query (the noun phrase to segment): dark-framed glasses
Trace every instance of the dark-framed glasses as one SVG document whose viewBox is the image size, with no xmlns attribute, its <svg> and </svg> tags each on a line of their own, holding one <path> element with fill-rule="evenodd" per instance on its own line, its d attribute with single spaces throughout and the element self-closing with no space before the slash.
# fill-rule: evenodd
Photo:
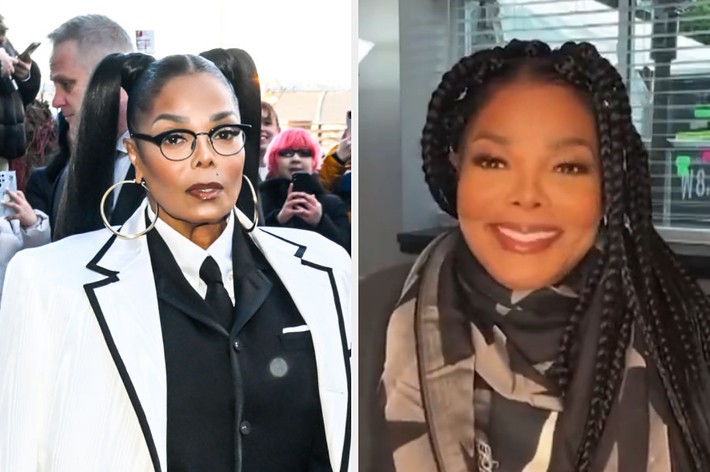
<svg viewBox="0 0 710 472">
<path fill-rule="evenodd" d="M 171 129 L 153 136 L 139 133 L 130 133 L 132 138 L 148 141 L 159 147 L 161 152 L 166 159 L 173 161 L 180 161 L 188 158 L 195 152 L 198 135 L 206 135 L 214 151 L 218 154 L 224 156 L 230 156 L 238 153 L 245 147 L 246 131 L 252 128 L 249 124 L 223 124 L 213 128 L 208 132 L 196 132 L 186 129 Z"/>
<path fill-rule="evenodd" d="M 278 151 L 277 154 L 282 157 L 293 157 L 295 154 L 299 154 L 300 157 L 313 157 L 313 153 L 312 150 L 307 148 L 301 149 L 286 148 Z"/>
</svg>

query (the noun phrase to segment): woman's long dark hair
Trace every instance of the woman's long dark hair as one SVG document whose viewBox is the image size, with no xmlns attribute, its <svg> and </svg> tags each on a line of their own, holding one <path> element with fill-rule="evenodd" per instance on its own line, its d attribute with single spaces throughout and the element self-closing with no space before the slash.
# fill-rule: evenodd
<svg viewBox="0 0 710 472">
<path fill-rule="evenodd" d="M 126 115 L 129 130 L 134 132 L 138 117 L 152 108 L 155 99 L 167 83 L 175 77 L 206 72 L 219 79 L 232 91 L 232 86 L 218 68 L 210 61 L 202 57 L 189 55 L 172 55 L 157 61 L 150 56 L 138 53 L 126 54 L 112 54 L 103 59 L 96 68 L 87 87 L 81 109 L 75 154 L 70 160 L 66 182 L 60 202 L 54 236 L 55 240 L 68 236 L 103 228 L 99 210 L 101 199 L 106 190 L 113 184 L 113 180 L 121 89 L 127 90 L 128 95 Z"/>
<path fill-rule="evenodd" d="M 261 119 L 261 92 L 258 73 L 254 61 L 246 51 L 234 48 L 225 50 L 217 48 L 200 53 L 200 56 L 207 58 L 217 66 L 231 84 L 238 99 L 240 115 L 242 123 L 252 125 L 245 146 L 245 160 L 243 173 L 256 187 L 259 180 L 259 166 Z M 251 194 L 248 189 L 243 186 L 236 204 L 249 218 L 253 213 L 253 203 Z M 264 218 L 260 217 L 258 221 L 262 222 Z"/>
<path fill-rule="evenodd" d="M 708 365 L 710 358 L 710 305 L 697 284 L 684 270 L 673 253 L 653 226 L 648 152 L 632 122 L 628 93 L 617 70 L 589 43 L 567 43 L 555 51 L 543 42 L 514 40 L 506 46 L 480 51 L 462 59 L 445 75 L 431 98 L 422 139 L 423 170 L 432 195 L 443 210 L 456 217 L 457 175 L 449 153 L 457 150 L 466 125 L 498 86 L 522 76 L 569 85 L 580 92 L 595 114 L 599 141 L 607 238 L 604 256 L 593 270 L 567 326 L 551 374 L 565 393 L 576 365 L 576 347 L 580 339 L 579 325 L 595 294 L 601 289 L 602 303 L 600 334 L 596 357 L 594 386 L 576 465 L 577 472 L 588 471 L 621 381 L 625 365 L 625 353 L 631 341 L 632 326 L 644 338 L 650 361 L 658 372 L 695 471 L 705 470 L 710 460 Z"/>
</svg>

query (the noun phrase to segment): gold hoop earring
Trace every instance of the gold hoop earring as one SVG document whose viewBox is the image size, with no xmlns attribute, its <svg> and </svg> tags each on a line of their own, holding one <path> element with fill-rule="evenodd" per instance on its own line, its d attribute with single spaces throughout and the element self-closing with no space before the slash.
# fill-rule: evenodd
<svg viewBox="0 0 710 472">
<path fill-rule="evenodd" d="M 245 229 L 248 233 L 253 231 L 256 227 L 258 223 L 258 199 L 257 194 L 254 187 L 251 182 L 246 175 L 243 174 L 243 179 L 247 182 L 252 194 L 253 201 L 254 207 L 254 218 L 252 223 L 250 227 L 245 226 L 241 219 L 240 222 Z M 235 203 L 235 209 L 239 210 L 238 209 Z"/>
<path fill-rule="evenodd" d="M 144 188 L 149 195 L 150 193 L 145 181 L 137 182 L 139 181 L 135 180 L 126 180 L 118 182 L 107 189 L 103 196 L 100 205 L 100 213 L 104 226 L 115 235 L 124 239 L 130 239 L 128 240 L 136 239 L 146 234 L 154 228 L 158 219 L 160 208 L 156 201 L 156 216 L 154 220 L 147 229 L 141 232 L 133 235 L 124 234 L 117 231 L 111 226 L 105 214 L 104 208 L 105 203 L 112 190 L 121 185 L 126 184 L 137 184 Z"/>
</svg>

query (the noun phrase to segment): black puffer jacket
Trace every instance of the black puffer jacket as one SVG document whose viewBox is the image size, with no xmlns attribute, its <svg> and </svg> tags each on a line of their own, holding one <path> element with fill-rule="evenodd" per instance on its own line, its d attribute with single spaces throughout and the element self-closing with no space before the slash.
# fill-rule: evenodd
<svg viewBox="0 0 710 472">
<path fill-rule="evenodd" d="M 350 253 L 351 228 L 346 206 L 338 196 L 325 193 L 322 185 L 314 195 L 321 204 L 322 208 L 322 218 L 315 228 L 296 215 L 283 225 L 278 222 L 277 217 L 287 198 L 290 179 L 274 178 L 265 181 L 259 186 L 260 202 L 265 218 L 265 226 L 281 226 L 314 231 L 342 246 Z M 313 179 L 316 184 L 321 185 L 317 175 Z"/>
<path fill-rule="evenodd" d="M 7 78 L 0 78 L 0 158 L 11 160 L 24 156 L 26 147 L 24 117 L 25 107 L 34 100 L 39 90 L 41 81 L 41 75 L 39 67 L 33 61 L 30 78 L 24 82 Z M 1 47 L 11 55 L 15 55 L 15 51 L 9 41 L 5 41 Z"/>
</svg>

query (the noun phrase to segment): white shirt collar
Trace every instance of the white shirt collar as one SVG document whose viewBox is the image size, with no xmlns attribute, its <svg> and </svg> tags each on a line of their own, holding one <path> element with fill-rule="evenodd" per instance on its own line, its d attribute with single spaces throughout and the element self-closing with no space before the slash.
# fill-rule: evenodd
<svg viewBox="0 0 710 472">
<path fill-rule="evenodd" d="M 234 218 L 231 211 L 227 219 L 227 226 L 217 239 L 205 250 L 186 238 L 159 218 L 154 229 L 158 231 L 168 247 L 188 282 L 204 299 L 206 295 L 207 287 L 204 281 L 199 276 L 200 269 L 206 257 L 212 256 L 219 266 L 222 274 L 223 283 L 234 303 L 233 271 L 232 262 L 232 236 L 234 229 Z M 149 204 L 147 209 L 151 222 L 156 217 Z"/>
</svg>

